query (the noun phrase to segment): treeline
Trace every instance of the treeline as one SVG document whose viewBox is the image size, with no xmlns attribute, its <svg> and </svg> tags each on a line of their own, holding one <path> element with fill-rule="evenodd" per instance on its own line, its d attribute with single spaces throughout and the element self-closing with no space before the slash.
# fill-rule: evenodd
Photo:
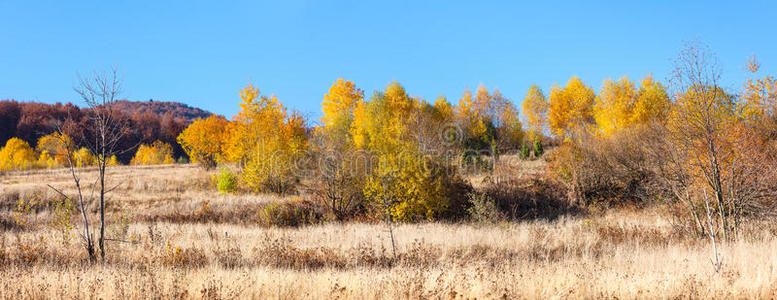
<svg viewBox="0 0 777 300">
<path fill-rule="evenodd" d="M 410 221 L 456 217 L 466 213 L 466 197 L 471 189 L 460 176 L 461 172 L 491 170 L 500 153 L 520 148 L 525 139 L 517 108 L 497 90 L 490 91 L 482 85 L 473 93 L 467 89 L 454 106 L 443 96 L 432 102 L 411 95 L 397 82 L 390 83 L 383 91 L 375 91 L 369 98 L 349 80 L 337 79 L 323 98 L 321 125 L 309 130 L 301 115 L 288 109 L 274 96 L 261 95 L 251 84 L 241 91 L 240 112 L 230 120 L 217 116 L 194 121 L 177 139 L 193 160 L 211 168 L 219 164 L 236 167 L 237 176 L 225 169 L 219 177 L 219 186 L 225 191 L 241 190 L 255 192 L 289 193 L 300 188 L 306 189 L 339 220 L 364 214 L 373 216 L 387 213 L 394 220 Z"/>
<path fill-rule="evenodd" d="M 128 131 L 121 142 L 122 149 L 130 149 L 117 155 L 120 163 L 126 164 L 130 162 L 134 154 L 133 150 L 141 144 L 151 144 L 156 141 L 169 144 L 172 149 L 172 156 L 176 158 L 186 158 L 186 154 L 175 139 L 185 127 L 195 119 L 209 116 L 210 113 L 178 103 L 170 102 L 134 102 L 123 100 L 115 103 L 116 117 L 128 125 Z M 63 128 L 69 136 L 77 142 L 89 128 L 87 109 L 81 108 L 70 103 L 64 104 L 48 104 L 32 102 L 19 102 L 11 100 L 2 100 L 0 104 L 0 143 L 4 145 L 10 138 L 15 137 L 29 144 L 31 148 L 36 148 L 39 139 L 54 132 L 58 128 Z"/>
<path fill-rule="evenodd" d="M 567 207 L 609 206 L 630 203 L 668 202 L 677 208 L 677 219 L 688 221 L 686 230 L 732 238 L 745 218 L 775 211 L 777 192 L 777 81 L 771 76 L 757 78 L 758 65 L 753 57 L 748 67 L 754 74 L 737 93 L 719 86 L 720 75 L 711 54 L 691 45 L 678 56 L 673 78 L 668 86 L 647 75 L 638 84 L 625 77 L 605 81 L 599 93 L 575 76 L 563 86 L 553 85 L 548 95 L 533 85 L 522 100 L 522 118 L 515 106 L 498 91 L 481 86 L 473 93 L 467 89 L 454 105 L 442 96 L 432 102 L 411 95 L 396 81 L 368 97 L 350 81 L 338 78 L 323 98 L 321 124 L 309 132 L 301 115 L 289 111 L 275 96 L 263 96 L 250 84 L 241 93 L 240 113 L 231 120 L 215 116 L 192 123 L 177 139 L 192 159 L 210 168 L 219 164 L 237 166 L 236 171 L 223 170 L 219 187 L 226 191 L 239 190 L 285 193 L 304 186 L 339 220 L 359 215 L 390 215 L 390 219 L 408 221 L 457 217 L 474 206 L 502 211 L 493 215 L 520 217 L 541 211 L 558 211 Z M 551 141 L 557 145 L 546 157 L 549 171 L 539 179 L 528 183 L 498 177 L 482 190 L 489 194 L 468 194 L 472 189 L 460 177 L 469 171 L 492 171 L 501 153 L 521 148 L 521 157 L 529 157 L 528 145 L 535 144 L 537 156 L 542 155 L 542 144 Z"/>
</svg>

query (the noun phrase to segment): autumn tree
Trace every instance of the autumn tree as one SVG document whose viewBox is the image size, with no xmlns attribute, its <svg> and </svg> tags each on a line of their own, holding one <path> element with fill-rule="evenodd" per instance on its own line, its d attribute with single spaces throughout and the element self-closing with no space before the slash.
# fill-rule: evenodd
<svg viewBox="0 0 777 300">
<path fill-rule="evenodd" d="M 364 92 L 356 87 L 353 82 L 341 78 L 336 80 L 325 95 L 322 104 L 322 109 L 323 113 L 322 122 L 325 129 L 336 132 L 330 133 L 343 137 L 347 137 L 354 118 L 353 113 L 358 103 L 364 99 Z"/>
<path fill-rule="evenodd" d="M 624 76 L 617 81 L 608 79 L 604 81 L 601 92 L 595 99 L 595 104 L 593 109 L 594 117 L 599 130 L 604 136 L 608 136 L 619 130 L 630 126 L 633 110 L 637 99 L 636 90 L 633 82 Z"/>
<path fill-rule="evenodd" d="M 666 152 L 661 148 L 671 150 L 672 159 L 658 160 L 667 172 L 663 172 L 661 178 L 665 179 L 678 200 L 686 203 L 699 232 L 714 237 L 719 234 L 726 240 L 735 239 L 739 225 L 744 214 L 758 213 L 759 201 L 777 194 L 773 178 L 777 175 L 775 171 L 775 151 L 757 132 L 757 128 L 747 123 L 746 102 L 740 100 L 720 87 L 720 70 L 717 66 L 715 56 L 700 44 L 689 44 L 681 53 L 675 62 L 676 67 L 672 81 L 673 86 L 674 104 L 667 123 L 669 141 L 666 146 L 657 145 L 652 150 L 661 152 L 653 156 L 660 159 Z M 707 206 L 715 214 L 715 223 L 707 225 L 698 217 Z M 710 203 L 706 203 L 709 195 Z"/>
<path fill-rule="evenodd" d="M 299 113 L 293 112 L 289 113 L 280 101 L 274 96 L 259 96 L 259 90 L 249 85 L 240 92 L 242 100 L 240 104 L 241 110 L 226 127 L 227 137 L 224 147 L 224 155 L 227 161 L 236 162 L 243 166 L 241 176 L 250 189 L 257 191 L 267 190 L 279 193 L 283 193 L 289 190 L 297 179 L 294 173 L 295 158 L 307 147 L 308 141 L 303 117 Z"/>
<path fill-rule="evenodd" d="M 548 127 L 548 112 L 549 104 L 542 90 L 536 85 L 532 85 L 525 96 L 522 105 L 522 110 L 526 120 L 529 129 L 528 136 L 529 140 L 538 140 L 547 129 Z"/>
<path fill-rule="evenodd" d="M 93 166 L 97 164 L 97 160 L 94 154 L 88 149 L 84 147 L 80 148 L 74 152 L 73 157 L 75 166 L 80 168 L 84 167 Z"/>
<path fill-rule="evenodd" d="M 392 219 L 406 221 L 425 219 L 433 219 L 441 215 L 451 206 L 449 194 L 455 181 L 448 169 L 432 158 L 424 155 L 407 121 L 415 119 L 415 115 L 420 113 L 420 100 L 409 96 L 400 84 L 393 82 L 382 92 L 377 92 L 367 101 L 360 102 L 354 112 L 354 125 L 351 131 L 357 146 L 375 156 L 376 165 L 370 170 L 362 192 L 375 210 L 382 212 L 386 210 L 384 199 L 391 198 L 389 210 Z"/>
<path fill-rule="evenodd" d="M 217 161 L 222 160 L 224 146 L 226 138 L 226 129 L 228 125 L 228 121 L 222 116 L 213 115 L 204 119 L 197 119 L 184 130 L 181 133 L 177 138 L 178 143 L 182 146 L 185 152 L 190 158 L 193 163 L 199 163 L 208 168 L 215 167 Z"/>
<path fill-rule="evenodd" d="M 28 143 L 18 138 L 11 138 L 6 142 L 4 147 L 0 151 L 0 170 L 4 171 L 25 170 L 29 169 L 32 167 L 35 160 L 35 153 Z"/>
<path fill-rule="evenodd" d="M 494 125 L 491 118 L 493 116 L 492 111 L 492 96 L 484 85 L 480 85 L 478 88 L 474 97 L 468 89 L 464 91 L 456 108 L 456 116 L 462 129 L 465 134 L 465 147 L 472 150 L 478 150 L 487 149 L 495 139 Z"/>
<path fill-rule="evenodd" d="M 769 140 L 777 140 L 777 79 L 773 76 L 766 76 L 762 78 L 748 78 L 745 83 L 741 98 L 744 104 L 743 109 L 744 118 L 751 124 L 760 128 Z M 747 70 L 754 75 L 759 73 L 760 65 L 754 55 L 748 61 Z"/>
<path fill-rule="evenodd" d="M 490 111 L 491 117 L 489 118 L 496 130 L 496 134 L 492 156 L 493 154 L 496 158 L 497 147 L 503 149 L 498 151 L 516 149 L 523 144 L 524 136 L 523 124 L 520 120 L 518 109 L 513 105 L 512 101 L 507 98 L 496 88 L 491 96 L 492 102 Z"/>
<path fill-rule="evenodd" d="M 417 113 L 413 114 L 413 118 L 408 120 L 408 125 L 416 130 L 411 131 L 412 138 L 417 142 L 417 146 L 424 152 L 431 152 L 439 154 L 456 149 L 460 146 L 461 132 L 454 119 L 454 107 L 449 103 L 445 97 L 441 95 L 436 99 L 434 103 L 429 103 L 422 99 L 418 99 L 418 109 Z"/>
<path fill-rule="evenodd" d="M 172 147 L 168 144 L 160 141 L 156 141 L 150 145 L 146 144 L 143 144 L 139 146 L 137 151 L 130 163 L 132 165 L 144 165 L 167 164 L 171 164 L 175 162 L 172 155 L 173 153 Z"/>
<path fill-rule="evenodd" d="M 618 131 L 637 124 L 642 124 L 652 121 L 664 121 L 667 116 L 671 103 L 664 87 L 651 76 L 647 76 L 642 80 L 638 89 L 635 86 L 634 82 L 630 81 L 627 77 L 623 77 L 617 81 L 605 80 L 600 93 L 596 98 L 594 108 L 594 115 L 599 133 L 606 137 L 611 135 Z"/>
<path fill-rule="evenodd" d="M 358 104 L 363 101 L 364 94 L 353 82 L 340 78 L 333 83 L 322 102 L 323 117 L 321 118 L 322 126 L 316 127 L 313 137 L 312 148 L 316 154 L 316 158 L 318 173 L 318 181 L 312 185 L 312 193 L 317 200 L 326 207 L 334 218 L 341 221 L 353 216 L 356 211 L 363 208 L 364 197 L 362 191 L 364 180 L 364 166 L 358 164 L 356 157 L 358 152 L 350 132 L 353 126 L 354 118 L 354 112 Z"/>
<path fill-rule="evenodd" d="M 68 148 L 74 147 L 74 143 L 68 135 L 57 132 L 54 132 L 50 134 L 42 137 L 37 141 L 36 150 L 41 156 L 41 162 L 45 162 L 48 168 L 56 166 L 66 166 L 68 159 L 66 156 L 68 152 Z M 45 156 L 49 157 L 51 161 L 42 158 Z"/>
<path fill-rule="evenodd" d="M 567 137 L 574 131 L 582 128 L 587 129 L 594 122 L 593 115 L 593 107 L 595 96 L 595 92 L 581 81 L 579 77 L 573 76 L 567 83 L 564 89 L 555 84 L 551 89 L 549 99 L 548 120 L 550 129 L 552 133 L 558 136 Z"/>
<path fill-rule="evenodd" d="M 637 98 L 632 111 L 630 122 L 632 124 L 644 124 L 652 121 L 665 122 L 671 109 L 672 103 L 665 86 L 658 81 L 654 80 L 652 75 L 648 75 L 640 81 L 639 89 L 637 91 Z"/>
</svg>

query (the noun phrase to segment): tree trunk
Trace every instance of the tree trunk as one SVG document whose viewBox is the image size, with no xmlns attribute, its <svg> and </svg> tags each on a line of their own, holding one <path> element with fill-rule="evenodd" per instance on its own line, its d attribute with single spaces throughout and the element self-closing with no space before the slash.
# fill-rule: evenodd
<svg viewBox="0 0 777 300">
<path fill-rule="evenodd" d="M 105 190 L 105 169 L 104 156 L 103 158 L 103 162 L 101 163 L 99 175 L 100 177 L 100 231 L 98 243 L 102 261 L 105 262 L 104 234 L 105 230 L 105 216 L 104 212 L 105 204 L 104 206 Z"/>
</svg>

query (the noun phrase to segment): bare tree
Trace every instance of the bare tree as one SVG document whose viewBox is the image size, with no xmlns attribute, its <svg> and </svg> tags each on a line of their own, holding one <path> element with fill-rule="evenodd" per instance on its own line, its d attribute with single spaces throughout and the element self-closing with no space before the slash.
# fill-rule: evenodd
<svg viewBox="0 0 777 300">
<path fill-rule="evenodd" d="M 122 82 L 115 67 L 109 71 L 95 72 L 90 76 L 85 77 L 79 76 L 79 85 L 74 88 L 89 108 L 87 117 L 90 122 L 90 134 L 84 140 L 85 145 L 96 157 L 98 172 L 98 188 L 100 225 L 98 242 L 101 258 L 105 259 L 104 235 L 105 231 L 105 196 L 110 190 L 105 188 L 106 171 L 108 160 L 113 156 L 130 150 L 120 148 L 122 138 L 130 132 L 126 120 L 119 117 L 119 112 L 114 108 L 122 91 Z"/>
<path fill-rule="evenodd" d="M 80 235 L 82 239 L 90 261 L 94 262 L 96 259 L 93 234 L 90 230 L 90 221 L 87 212 L 88 205 L 91 201 L 96 184 L 92 184 L 92 194 L 87 198 L 85 194 L 84 187 L 81 183 L 81 176 L 75 161 L 75 150 L 73 142 L 67 134 L 62 122 L 54 124 L 57 133 L 55 136 L 60 151 L 57 151 L 62 154 L 67 164 L 68 169 L 73 180 L 77 194 L 78 209 L 82 219 L 83 231 Z M 47 185 L 53 190 L 60 194 L 64 199 L 70 199 L 70 197 L 60 190 L 51 185 Z"/>
<path fill-rule="evenodd" d="M 707 233 L 711 241 L 713 250 L 713 255 L 714 259 L 712 263 L 715 269 L 716 273 L 720 273 L 722 266 L 722 260 L 720 257 L 717 246 L 716 238 L 717 232 L 712 228 L 714 228 L 712 220 L 712 213 L 710 209 L 709 202 L 706 191 L 704 193 L 704 201 L 708 224 L 710 231 Z"/>
<path fill-rule="evenodd" d="M 99 229 L 96 240 L 100 258 L 104 261 L 106 256 L 105 243 L 105 209 L 106 195 L 116 188 L 106 188 L 106 172 L 110 158 L 115 155 L 128 151 L 132 148 L 121 148 L 122 138 L 130 132 L 127 122 L 114 107 L 121 94 L 121 81 L 118 76 L 118 71 L 114 68 L 109 71 L 96 71 L 85 77 L 79 76 L 79 84 L 74 88 L 88 107 L 86 114 L 87 122 L 86 127 L 78 135 L 78 142 L 95 156 L 97 168 L 97 174 L 88 197 L 81 182 L 82 178 L 74 158 L 75 150 L 74 143 L 70 139 L 61 123 L 56 126 L 60 146 L 64 153 L 77 193 L 79 207 L 84 229 L 82 237 L 91 262 L 96 260 L 95 238 L 90 225 L 90 221 L 87 212 L 91 203 L 99 199 Z M 65 193 L 49 185 L 53 189 L 64 197 L 69 198 Z"/>
<path fill-rule="evenodd" d="M 382 192 L 375 200 L 376 207 L 380 212 L 384 214 L 386 225 L 388 229 L 393 253 L 394 260 L 397 260 L 396 248 L 393 230 L 393 216 L 391 210 L 398 202 L 395 192 L 393 189 L 396 185 L 398 179 L 395 171 L 391 171 L 379 177 Z"/>
</svg>

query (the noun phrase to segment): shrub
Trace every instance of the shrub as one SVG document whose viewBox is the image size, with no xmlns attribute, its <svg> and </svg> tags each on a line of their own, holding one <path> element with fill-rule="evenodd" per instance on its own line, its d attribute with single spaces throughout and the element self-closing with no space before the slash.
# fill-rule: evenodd
<svg viewBox="0 0 777 300">
<path fill-rule="evenodd" d="M 533 146 L 534 157 L 535 156 L 537 158 L 541 157 L 544 152 L 541 142 L 539 140 L 535 140 Z"/>
<path fill-rule="evenodd" d="M 69 244 L 71 232 L 74 228 L 71 221 L 72 217 L 76 212 L 76 208 L 69 198 L 65 198 L 60 201 L 54 201 L 51 205 L 51 217 L 48 224 L 49 228 L 59 232 L 61 235 L 61 241 L 64 245 Z"/>
<path fill-rule="evenodd" d="M 375 215 L 383 215 L 388 208 L 394 220 L 409 222 L 456 217 L 456 215 L 464 212 L 461 208 L 466 204 L 461 192 L 468 187 L 456 173 L 454 168 L 431 157 L 405 153 L 397 155 L 383 155 L 378 167 L 367 180 L 364 186 L 363 191 Z"/>
<path fill-rule="evenodd" d="M 522 144 L 522 146 L 520 154 L 520 158 L 523 159 L 528 159 L 530 155 L 530 151 L 528 146 L 526 144 Z"/>
<path fill-rule="evenodd" d="M 37 166 L 41 167 L 42 168 L 54 168 L 59 166 L 60 165 L 50 154 L 47 150 L 43 150 L 40 154 L 38 159 L 37 162 Z"/>
<path fill-rule="evenodd" d="M 321 216 L 316 210 L 314 205 L 310 202 L 297 199 L 291 201 L 280 203 L 272 203 L 262 208 L 259 212 L 259 223 L 265 226 L 272 227 L 295 227 L 303 225 L 313 224 L 317 223 Z"/>
<path fill-rule="evenodd" d="M 179 246 L 172 246 L 168 241 L 168 243 L 160 258 L 161 263 L 168 266 L 183 267 L 200 267 L 206 265 L 208 262 L 203 250 L 196 248 L 183 248 Z"/>
<path fill-rule="evenodd" d="M 593 204 L 618 204 L 628 201 L 646 201 L 654 196 L 653 193 L 660 192 L 655 186 L 656 180 L 653 170 L 657 163 L 646 154 L 644 145 L 655 145 L 655 141 L 651 142 L 650 130 L 646 127 L 636 127 L 622 130 L 608 137 L 601 137 L 589 135 L 581 135 L 574 138 L 575 142 L 570 141 L 566 142 L 555 150 L 550 157 L 548 167 L 549 173 L 566 186 L 569 199 L 582 206 L 587 206 Z"/>
<path fill-rule="evenodd" d="M 498 209 L 494 200 L 486 194 L 476 193 L 471 193 L 468 198 L 471 207 L 467 209 L 467 211 L 471 220 L 478 223 L 497 223 L 505 219 L 502 212 Z"/>
<path fill-rule="evenodd" d="M 237 176 L 230 170 L 226 168 L 222 168 L 217 176 L 217 188 L 220 193 L 230 193 L 235 191 L 237 186 Z"/>
<path fill-rule="evenodd" d="M 501 213 L 505 218 L 515 220 L 540 218 L 553 219 L 563 214 L 574 213 L 577 211 L 577 207 L 569 201 L 564 192 L 563 188 L 557 181 L 544 177 L 534 177 L 530 178 L 515 178 L 488 183 L 482 188 L 483 198 L 474 201 L 487 202 L 482 199 L 489 199 Z"/>
<path fill-rule="evenodd" d="M 344 221 L 355 216 L 358 212 L 363 211 L 364 205 L 364 196 L 362 189 L 364 182 L 363 178 L 350 162 L 344 160 L 339 156 L 334 156 L 325 160 L 327 166 L 322 168 L 321 180 L 316 180 L 312 187 L 312 193 L 314 200 L 322 206 L 326 208 L 328 213 L 335 219 L 339 221 Z"/>
</svg>

